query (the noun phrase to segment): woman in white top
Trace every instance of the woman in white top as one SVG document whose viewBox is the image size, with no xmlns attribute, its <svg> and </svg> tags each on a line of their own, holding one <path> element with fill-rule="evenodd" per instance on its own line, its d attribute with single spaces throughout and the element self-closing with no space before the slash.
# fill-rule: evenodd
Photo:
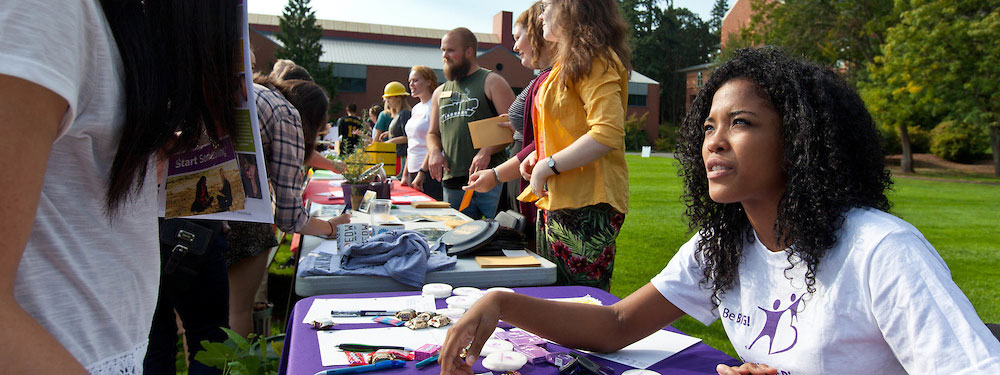
<svg viewBox="0 0 1000 375">
<path fill-rule="evenodd" d="M 238 91 L 233 61 L 238 60 L 237 7 L 232 2 L 117 2 L 90 0 L 60 2 L 56 11 L 49 2 L 9 0 L 0 9 L 0 115 L 0 190 L 5 195 L 0 210 L 0 232 L 5 241 L 0 258 L 0 343 L 4 374 L 139 374 L 156 301 L 160 266 L 157 221 L 155 154 L 188 149 L 205 133 L 214 140 L 236 131 L 235 110 Z"/>
<path fill-rule="evenodd" d="M 1000 344 L 981 321 L 970 302 L 952 280 L 946 264 L 916 228 L 885 211 L 890 207 L 885 191 L 892 183 L 884 167 L 880 136 L 862 100 L 833 70 L 788 58 L 777 49 L 739 50 L 712 74 L 681 126 L 677 154 L 685 181 L 687 212 L 695 236 L 682 246 L 663 271 L 643 287 L 612 306 L 597 306 L 541 300 L 513 293 L 490 293 L 483 297 L 450 329 L 439 359 L 443 373 L 471 373 L 471 367 L 457 355 L 471 341 L 467 359 L 474 360 L 499 319 L 567 346 L 606 352 L 613 352 L 654 332 L 686 314 L 708 325 L 719 318 L 744 365 L 737 367 L 718 364 L 718 374 L 996 374 L 1000 373 Z"/>
<path fill-rule="evenodd" d="M 432 95 L 438 84 L 437 77 L 433 70 L 426 66 L 414 66 L 411 70 L 408 81 L 412 96 L 416 97 L 421 101 L 412 107 L 411 118 L 406 127 L 408 147 L 407 149 L 408 157 L 406 165 L 406 177 L 411 185 L 416 189 L 439 201 L 443 201 L 443 194 L 440 181 L 428 178 L 426 163 L 427 148 L 426 137 L 429 128 L 430 100 Z"/>
</svg>

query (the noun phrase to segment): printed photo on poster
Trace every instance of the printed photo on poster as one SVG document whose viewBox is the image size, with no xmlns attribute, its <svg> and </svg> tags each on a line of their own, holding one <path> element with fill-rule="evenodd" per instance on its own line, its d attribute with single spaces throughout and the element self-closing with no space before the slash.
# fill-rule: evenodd
<svg viewBox="0 0 1000 375">
<path fill-rule="evenodd" d="M 361 201 L 358 206 L 358 211 L 364 213 L 368 213 L 371 206 L 372 200 L 376 198 L 377 193 L 371 190 L 365 191 L 365 193 Z"/>
<path fill-rule="evenodd" d="M 166 201 L 165 214 L 166 218 L 242 210 L 246 200 L 242 176 L 229 137 L 221 138 L 219 148 L 210 145 L 203 145 L 190 152 L 174 154 L 169 161 L 166 185 Z"/>
<path fill-rule="evenodd" d="M 252 198 L 261 199 L 263 195 L 262 192 L 258 177 L 258 169 L 256 155 L 252 154 L 239 153 L 237 156 L 239 163 L 241 175 L 245 193 L 248 198 Z"/>
</svg>

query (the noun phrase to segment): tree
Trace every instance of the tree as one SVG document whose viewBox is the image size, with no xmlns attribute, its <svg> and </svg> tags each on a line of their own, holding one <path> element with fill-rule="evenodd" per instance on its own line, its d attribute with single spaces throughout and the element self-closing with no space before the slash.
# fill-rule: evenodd
<svg viewBox="0 0 1000 375">
<path fill-rule="evenodd" d="M 716 0 L 716 1 L 711 12 L 711 17 L 709 21 L 709 26 L 712 33 L 717 37 L 721 37 L 721 29 L 723 21 L 729 9 L 729 5 L 727 0 Z"/>
<path fill-rule="evenodd" d="M 864 74 L 864 66 L 872 62 L 879 53 L 887 29 L 898 21 L 899 15 L 891 1 L 881 0 L 752 0 L 753 15 L 750 22 L 742 32 L 738 42 L 730 44 L 735 48 L 757 45 L 770 45 L 779 46 L 791 53 L 812 61 L 845 71 L 849 80 L 858 78 L 857 74 Z"/>
<path fill-rule="evenodd" d="M 914 0 L 908 2 L 913 8 L 904 11 L 898 24 L 888 31 L 882 55 L 872 67 L 871 86 L 881 86 L 881 89 L 871 91 L 870 96 L 880 96 L 892 110 L 904 117 L 909 114 L 927 112 L 967 123 L 982 124 L 984 135 L 988 129 L 996 176 L 1000 176 L 1000 83 L 995 78 L 1000 76 L 1000 50 L 995 46 L 1000 37 L 1000 0 L 967 0 L 959 2 L 948 0 Z"/>
<path fill-rule="evenodd" d="M 279 18 L 279 30 L 275 35 L 282 45 L 276 52 L 276 57 L 290 60 L 303 67 L 311 74 L 315 82 L 324 87 L 329 94 L 332 101 L 335 96 L 338 81 L 333 74 L 332 65 L 320 63 L 322 48 L 320 41 L 322 34 L 322 29 L 318 23 L 314 12 L 309 4 L 311 0 L 289 0 Z"/>
<path fill-rule="evenodd" d="M 315 13 L 309 5 L 310 0 L 289 0 L 283 11 L 282 15 L 279 19 L 279 26 L 280 30 L 276 36 L 283 46 L 275 53 L 278 58 L 291 60 L 302 66 L 311 72 L 313 68 L 317 67 L 322 53 L 322 48 L 319 41 L 322 35 L 322 29 L 317 23 Z"/>
<path fill-rule="evenodd" d="M 856 85 L 865 80 L 870 71 L 867 67 L 877 64 L 875 60 L 880 52 L 888 29 L 898 22 L 901 11 L 908 7 L 908 1 L 864 0 L 754 0 L 751 4 L 753 11 L 749 24 L 732 40 L 727 43 L 727 48 L 721 54 L 726 59 L 735 49 L 751 46 L 768 45 L 779 46 L 791 54 L 828 66 L 844 73 L 846 80 Z M 880 106 L 878 112 L 871 106 L 881 94 L 875 94 L 881 87 L 869 86 L 871 90 L 866 101 L 879 124 L 898 127 L 902 154 L 901 164 L 905 172 L 912 172 L 912 153 L 906 126 L 917 117 L 935 117 L 925 112 L 916 117 Z"/>
<path fill-rule="evenodd" d="M 719 40 L 710 32 L 708 24 L 688 9 L 674 7 L 672 1 L 652 0 L 621 0 L 620 4 L 623 15 L 633 28 L 631 42 L 633 52 L 632 63 L 636 70 L 660 83 L 660 115 L 659 122 L 679 120 L 684 113 L 684 98 L 685 86 L 684 77 L 676 70 L 693 65 L 709 62 L 712 52 L 716 50 Z"/>
</svg>

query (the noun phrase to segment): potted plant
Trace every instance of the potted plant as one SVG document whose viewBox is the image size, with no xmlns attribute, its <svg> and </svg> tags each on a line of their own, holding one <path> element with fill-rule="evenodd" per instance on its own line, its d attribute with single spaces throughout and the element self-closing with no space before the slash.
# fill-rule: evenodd
<svg viewBox="0 0 1000 375">
<path fill-rule="evenodd" d="M 343 173 L 344 181 L 341 186 L 343 190 L 345 203 L 352 208 L 357 208 L 369 187 L 369 183 L 374 179 L 375 175 L 361 176 L 369 168 L 370 158 L 363 148 L 358 148 L 352 153 L 345 156 L 343 160 L 347 165 Z"/>
</svg>

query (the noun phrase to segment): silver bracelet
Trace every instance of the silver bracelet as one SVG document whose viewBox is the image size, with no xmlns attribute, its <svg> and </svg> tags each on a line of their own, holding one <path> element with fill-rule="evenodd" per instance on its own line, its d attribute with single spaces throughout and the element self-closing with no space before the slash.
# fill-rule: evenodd
<svg viewBox="0 0 1000 375">
<path fill-rule="evenodd" d="M 497 185 L 502 184 L 502 182 L 496 169 L 494 168 L 492 168 L 493 173 L 496 179 Z"/>
</svg>

